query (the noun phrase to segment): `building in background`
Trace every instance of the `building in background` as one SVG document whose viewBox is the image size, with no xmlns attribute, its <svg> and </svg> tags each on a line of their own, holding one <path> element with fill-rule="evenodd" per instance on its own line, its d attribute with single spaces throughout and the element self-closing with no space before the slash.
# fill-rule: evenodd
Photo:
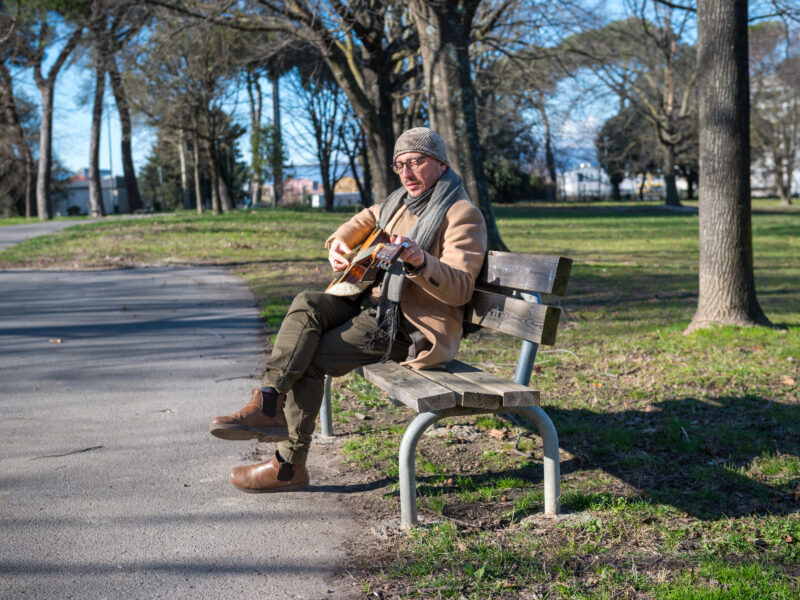
<svg viewBox="0 0 800 600">
<path fill-rule="evenodd" d="M 91 208 L 89 200 L 89 188 L 88 167 L 77 172 L 69 178 L 66 188 L 66 194 L 53 198 L 53 214 L 57 216 L 78 215 L 91 215 Z M 124 177 L 120 176 L 112 176 L 108 170 L 100 170 L 103 203 L 106 214 L 130 213 Z"/>
<path fill-rule="evenodd" d="M 608 176 L 603 170 L 588 163 L 581 163 L 578 167 L 558 174 L 558 181 L 557 188 L 561 199 L 576 199 L 581 200 L 604 199 L 610 197 L 612 191 Z"/>
</svg>

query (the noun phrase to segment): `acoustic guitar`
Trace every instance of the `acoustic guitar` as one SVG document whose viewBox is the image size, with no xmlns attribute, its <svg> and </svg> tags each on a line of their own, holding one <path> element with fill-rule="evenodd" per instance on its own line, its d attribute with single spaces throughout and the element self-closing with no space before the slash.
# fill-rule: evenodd
<svg viewBox="0 0 800 600">
<path fill-rule="evenodd" d="M 365 240 L 353 254 L 348 267 L 330 283 L 324 292 L 338 296 L 353 296 L 359 294 L 376 282 L 380 273 L 388 269 L 399 257 L 408 244 L 391 244 L 389 235 L 377 227 Z"/>
</svg>

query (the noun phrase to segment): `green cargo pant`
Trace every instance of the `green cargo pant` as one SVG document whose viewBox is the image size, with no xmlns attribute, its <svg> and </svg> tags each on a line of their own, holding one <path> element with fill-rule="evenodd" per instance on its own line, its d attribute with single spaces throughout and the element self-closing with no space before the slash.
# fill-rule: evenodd
<svg viewBox="0 0 800 600">
<path fill-rule="evenodd" d="M 288 426 L 289 440 L 279 443 L 278 450 L 285 459 L 294 464 L 305 464 L 323 396 L 325 375 L 341 376 L 360 366 L 378 362 L 385 352 L 388 342 L 387 336 L 378 335 L 371 351 L 364 348 L 377 325 L 376 310 L 366 297 L 359 301 L 320 292 L 303 292 L 296 296 L 279 330 L 271 356 L 267 363 L 263 379 L 265 386 L 270 386 L 287 395 L 284 410 Z M 402 361 L 407 356 L 411 340 L 405 327 L 401 326 L 392 347 L 391 359 Z"/>
</svg>

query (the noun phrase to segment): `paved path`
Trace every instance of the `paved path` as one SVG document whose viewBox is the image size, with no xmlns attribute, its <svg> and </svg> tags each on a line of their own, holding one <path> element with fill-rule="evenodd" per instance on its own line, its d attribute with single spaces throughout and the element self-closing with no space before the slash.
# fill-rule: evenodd
<svg viewBox="0 0 800 600">
<path fill-rule="evenodd" d="M 0 227 L 0 251 L 15 244 L 40 235 L 52 233 L 68 227 L 94 222 L 97 220 L 90 218 L 89 220 L 71 221 L 37 221 L 20 225 L 6 226 Z"/>
<path fill-rule="evenodd" d="M 327 580 L 343 560 L 342 542 L 361 532 L 339 496 L 319 482 L 326 469 L 323 450 L 313 453 L 311 491 L 269 495 L 239 493 L 227 481 L 228 467 L 250 461 L 253 442 L 226 442 L 207 435 L 209 417 L 238 409 L 246 400 L 264 361 L 259 318 L 253 297 L 241 281 L 216 268 L 157 268 L 102 271 L 0 271 L 0 598 L 183 598 L 344 598 L 349 590 L 332 588 Z"/>
</svg>

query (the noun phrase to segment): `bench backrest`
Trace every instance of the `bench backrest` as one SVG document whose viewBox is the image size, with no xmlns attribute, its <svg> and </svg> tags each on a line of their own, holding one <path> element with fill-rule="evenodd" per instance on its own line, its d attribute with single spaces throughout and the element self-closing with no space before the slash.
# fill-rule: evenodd
<svg viewBox="0 0 800 600">
<path fill-rule="evenodd" d="M 565 257 L 490 251 L 486 257 L 483 268 L 476 283 L 476 290 L 466 309 L 465 318 L 468 322 L 495 330 L 538 344 L 554 345 L 560 314 L 560 308 L 532 302 L 523 299 L 524 294 L 536 294 L 540 293 L 562 297 L 566 291 L 573 261 Z"/>
</svg>

